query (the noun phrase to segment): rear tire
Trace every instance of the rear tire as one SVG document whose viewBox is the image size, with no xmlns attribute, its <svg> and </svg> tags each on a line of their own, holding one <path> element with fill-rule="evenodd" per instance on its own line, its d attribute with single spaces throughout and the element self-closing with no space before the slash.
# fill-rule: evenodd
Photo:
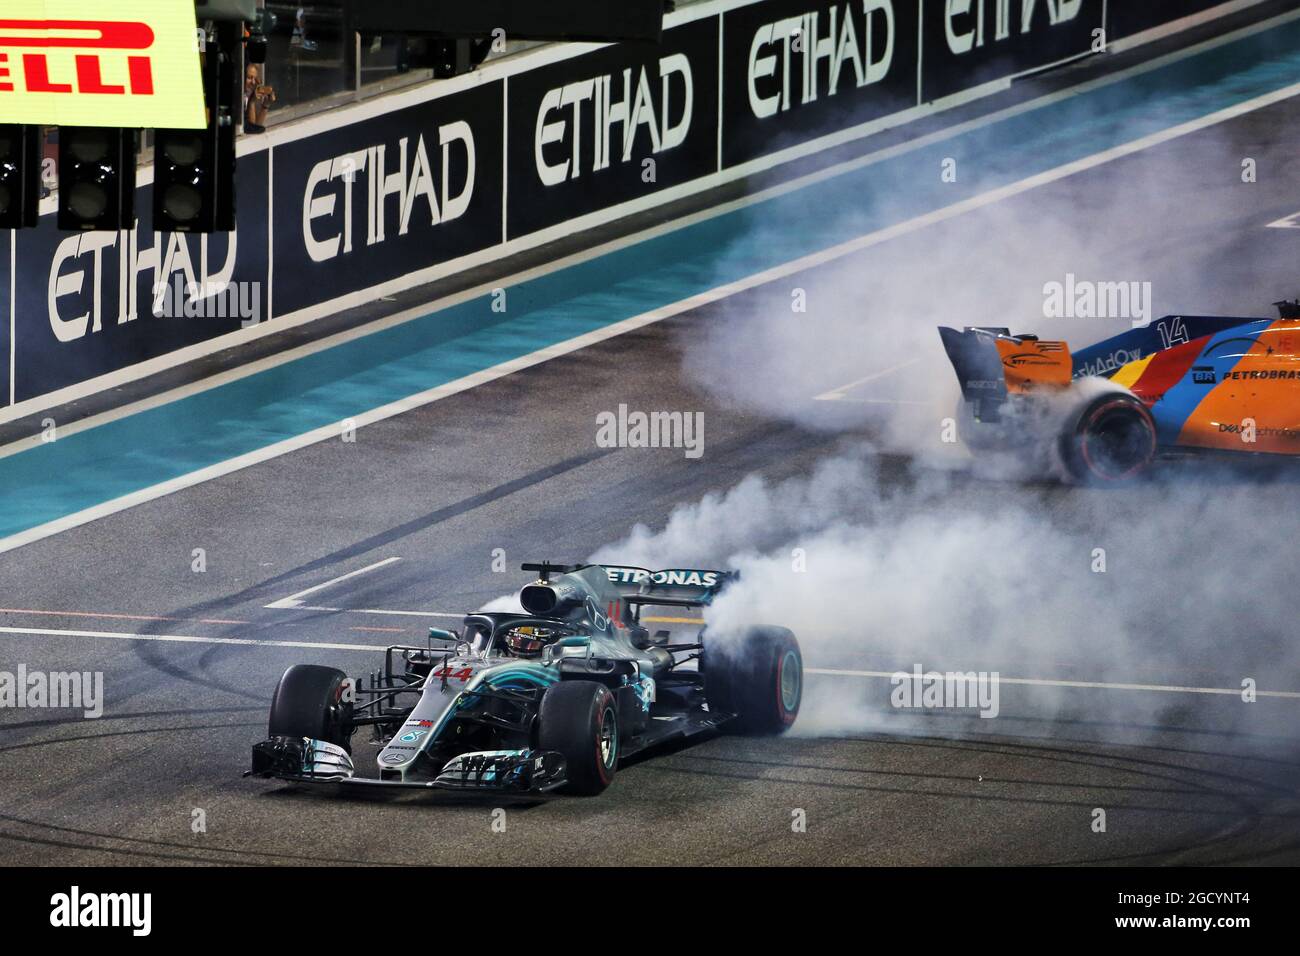
<svg viewBox="0 0 1300 956">
<path fill-rule="evenodd" d="M 1083 406 L 1068 424 L 1059 441 L 1060 459 L 1068 477 L 1078 483 L 1114 484 L 1132 480 L 1144 472 L 1154 459 L 1157 443 L 1155 424 L 1150 412 L 1139 399 L 1122 391 L 1100 395 Z"/>
<path fill-rule="evenodd" d="M 783 733 L 795 722 L 801 705 L 803 684 L 802 658 L 797 640 L 790 630 L 780 627 L 760 627 L 752 630 L 739 641 L 727 641 L 714 648 L 707 648 L 703 663 L 705 692 L 710 711 L 730 712 L 737 715 L 736 727 L 744 733 L 773 735 Z"/>
<path fill-rule="evenodd" d="M 352 722 L 353 704 L 343 700 L 343 690 L 348 677 L 342 670 L 311 664 L 299 664 L 289 667 L 282 676 L 272 699 L 267 736 L 306 737 L 326 741 L 341 747 L 350 753 L 350 741 L 354 728 Z"/>
<path fill-rule="evenodd" d="M 619 716 L 614 696 L 604 685 L 591 681 L 562 681 L 546 689 L 539 710 L 539 745 L 542 750 L 557 751 L 565 757 L 567 782 L 563 792 L 581 795 L 597 795 L 611 783 L 616 771 L 621 748 Z"/>
</svg>

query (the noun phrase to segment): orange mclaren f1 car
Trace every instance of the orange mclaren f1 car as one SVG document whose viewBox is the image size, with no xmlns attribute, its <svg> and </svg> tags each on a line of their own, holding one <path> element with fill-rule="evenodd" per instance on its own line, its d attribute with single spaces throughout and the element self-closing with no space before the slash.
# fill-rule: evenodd
<svg viewBox="0 0 1300 956">
<path fill-rule="evenodd" d="M 1108 482 L 1127 480 L 1144 471 L 1159 453 L 1206 451 L 1300 455 L 1300 302 L 1280 302 L 1278 319 L 1170 315 L 1072 353 L 1064 341 L 1044 341 L 1033 335 L 1012 335 L 1000 328 L 939 328 L 943 343 L 959 379 L 963 401 L 959 411 L 962 436 L 975 452 L 989 448 L 1046 450 L 1070 480 Z"/>
</svg>

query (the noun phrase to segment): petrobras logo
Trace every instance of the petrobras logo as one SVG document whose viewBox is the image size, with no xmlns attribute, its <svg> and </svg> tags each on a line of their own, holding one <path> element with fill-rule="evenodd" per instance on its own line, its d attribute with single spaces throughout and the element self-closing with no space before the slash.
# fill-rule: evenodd
<svg viewBox="0 0 1300 956">
<path fill-rule="evenodd" d="M 204 126 L 205 116 L 193 0 L 116 0 L 111 4 L 88 5 L 82 0 L 5 0 L 0 18 L 0 114 L 9 122 L 36 124 L 198 128 Z"/>
<path fill-rule="evenodd" d="M 828 11 L 810 11 L 764 24 L 756 30 L 751 40 L 748 62 L 748 91 L 750 108 L 756 118 L 767 118 L 798 105 L 811 103 L 824 96 L 834 96 L 844 87 L 860 88 L 881 82 L 888 74 L 894 59 L 896 26 L 894 0 L 864 0 L 832 6 Z"/>
<path fill-rule="evenodd" d="M 605 570 L 611 583 L 625 585 L 638 585 L 649 583 L 660 586 L 691 587 L 711 589 L 717 587 L 721 579 L 720 572 L 710 570 L 672 569 L 651 572 L 646 569 L 608 566 Z"/>
<path fill-rule="evenodd" d="M 534 156 L 538 179 L 548 187 L 580 178 L 584 171 L 597 172 L 632 160 L 634 149 L 638 157 L 654 156 L 684 144 L 692 122 L 695 88 L 691 62 L 685 54 L 677 53 L 659 58 L 652 71 L 643 66 L 572 82 L 547 91 L 540 104 L 535 125 Z"/>
<path fill-rule="evenodd" d="M 466 121 L 456 121 L 440 126 L 427 144 L 423 133 L 401 137 L 396 144 L 376 144 L 321 160 L 310 169 L 304 189 L 301 224 L 304 247 L 313 261 L 320 263 L 351 252 L 358 241 L 368 246 L 380 244 L 393 234 L 405 236 L 413 224 L 437 226 L 458 219 L 467 211 L 473 196 L 476 174 L 476 154 L 473 130 Z M 359 217 L 353 216 L 353 202 L 356 191 L 362 191 L 366 203 L 364 236 L 357 235 Z M 462 182 L 451 182 L 451 166 L 466 170 Z M 440 158 L 440 175 L 435 175 L 430 154 Z"/>
</svg>

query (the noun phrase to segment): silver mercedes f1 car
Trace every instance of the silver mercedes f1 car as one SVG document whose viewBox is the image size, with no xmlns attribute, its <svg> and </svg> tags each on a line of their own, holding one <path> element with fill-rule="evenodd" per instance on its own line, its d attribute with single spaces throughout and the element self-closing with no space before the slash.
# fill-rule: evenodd
<svg viewBox="0 0 1300 956">
<path fill-rule="evenodd" d="M 728 572 L 681 569 L 655 571 L 628 566 L 523 564 L 539 576 L 519 592 L 523 613 L 481 612 L 465 615 L 461 631 L 432 629 L 427 646 L 391 646 L 385 652 L 383 670 L 359 681 L 334 668 L 309 664 L 292 665 L 283 675 L 272 698 L 267 739 L 253 746 L 251 775 L 346 788 L 407 788 L 536 795 L 557 791 L 596 795 L 612 782 L 620 760 L 667 741 L 721 729 L 760 734 L 780 734 L 796 721 L 802 694 L 802 659 L 795 635 L 783 627 L 759 627 L 742 634 L 711 635 L 702 627 L 688 640 L 674 643 L 668 630 L 651 631 L 641 622 L 644 607 L 703 608 L 736 576 Z M 376 776 L 360 776 L 351 756 L 354 733 L 367 726 L 379 747 Z"/>
</svg>

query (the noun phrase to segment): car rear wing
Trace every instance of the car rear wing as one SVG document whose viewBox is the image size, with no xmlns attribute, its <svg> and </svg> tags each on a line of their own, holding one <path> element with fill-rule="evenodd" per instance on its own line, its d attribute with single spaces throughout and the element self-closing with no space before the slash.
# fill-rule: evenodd
<svg viewBox="0 0 1300 956">
<path fill-rule="evenodd" d="M 718 570 L 673 568 L 654 571 L 637 567 L 604 565 L 603 567 L 610 582 L 629 604 L 643 605 L 652 604 L 666 606 L 695 607 L 708 605 L 722 589 L 739 577 L 738 573 Z"/>
<path fill-rule="evenodd" d="M 1009 393 L 1022 394 L 1045 388 L 1064 388 L 1071 382 L 1073 367 L 1069 348 L 1064 341 L 1043 340 L 1033 335 L 1010 335 L 1006 329 L 969 327 L 962 331 L 941 327 L 939 331 L 945 349 L 957 375 L 966 402 L 1000 404 Z"/>
<path fill-rule="evenodd" d="M 1007 390 L 1000 357 L 995 343 L 998 336 L 1009 336 L 1009 328 L 978 328 L 968 327 L 961 331 L 947 327 L 939 327 L 939 332 L 945 351 L 954 369 L 965 401 L 972 403 L 988 403 L 995 406 L 1006 399 Z"/>
</svg>

